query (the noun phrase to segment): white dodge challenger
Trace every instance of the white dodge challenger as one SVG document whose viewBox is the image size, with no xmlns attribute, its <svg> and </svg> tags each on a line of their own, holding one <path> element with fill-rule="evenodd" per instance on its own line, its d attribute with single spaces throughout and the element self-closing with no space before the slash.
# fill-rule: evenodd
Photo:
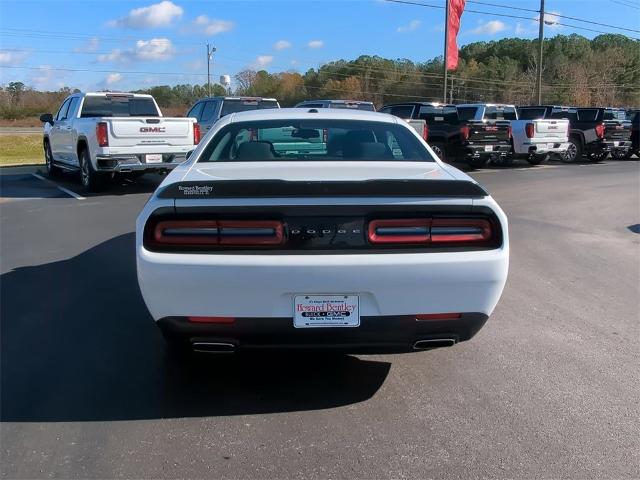
<svg viewBox="0 0 640 480">
<path fill-rule="evenodd" d="M 136 241 L 138 279 L 143 298 L 153 318 L 171 344 L 200 352 L 221 352 L 265 348 L 337 349 L 350 352 L 404 352 L 450 346 L 473 337 L 488 319 L 500 297 L 507 278 L 509 254 L 507 218 L 498 205 L 482 187 L 464 173 L 440 161 L 421 137 L 402 119 L 374 112 L 300 108 L 233 113 L 217 122 L 187 160 L 168 175 L 144 207 L 137 220 Z"/>
</svg>

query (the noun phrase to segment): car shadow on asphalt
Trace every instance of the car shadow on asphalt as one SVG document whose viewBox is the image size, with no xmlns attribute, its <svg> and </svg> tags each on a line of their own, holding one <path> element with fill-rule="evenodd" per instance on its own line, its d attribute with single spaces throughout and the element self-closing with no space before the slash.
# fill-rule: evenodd
<svg viewBox="0 0 640 480">
<path fill-rule="evenodd" d="M 197 357 L 185 362 L 177 361 L 168 354 L 163 340 L 144 304 L 136 280 L 134 238 L 132 233 L 113 238 L 67 260 L 13 270 L 0 276 L 1 306 L 0 421 L 8 422 L 104 421 L 232 415 L 296 411 L 331 408 L 364 401 L 372 397 L 383 383 L 391 364 L 344 355 L 271 355 Z"/>
</svg>

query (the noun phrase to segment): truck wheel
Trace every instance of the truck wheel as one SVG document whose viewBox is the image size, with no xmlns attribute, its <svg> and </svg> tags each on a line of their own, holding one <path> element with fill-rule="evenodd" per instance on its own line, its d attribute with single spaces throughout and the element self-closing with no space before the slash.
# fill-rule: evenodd
<svg viewBox="0 0 640 480">
<path fill-rule="evenodd" d="M 632 152 L 629 150 L 614 149 L 611 153 L 611 158 L 619 160 L 628 158 L 631 156 Z"/>
<path fill-rule="evenodd" d="M 486 157 L 473 158 L 469 158 L 467 161 L 469 166 L 474 169 L 484 167 L 487 163 L 489 158 L 485 156 Z"/>
<path fill-rule="evenodd" d="M 568 162 L 574 162 L 579 160 L 582 156 L 582 145 L 579 139 L 573 137 L 569 139 L 569 145 L 566 152 L 561 157 L 563 161 Z"/>
<path fill-rule="evenodd" d="M 99 191 L 104 187 L 106 179 L 104 173 L 97 172 L 94 170 L 89 157 L 88 151 L 84 148 L 80 154 L 80 174 L 83 187 L 90 192 L 95 192 Z"/>
<path fill-rule="evenodd" d="M 430 144 L 431 148 L 441 161 L 446 161 L 444 151 L 444 145 L 439 143 Z"/>
<path fill-rule="evenodd" d="M 44 152 L 46 164 L 47 173 L 49 177 L 54 178 L 61 176 L 61 171 L 59 167 L 55 166 L 50 146 L 49 141 L 45 140 L 44 145 Z"/>
<path fill-rule="evenodd" d="M 532 154 L 527 157 L 527 160 L 530 165 L 538 165 L 548 159 L 548 154 Z"/>
</svg>

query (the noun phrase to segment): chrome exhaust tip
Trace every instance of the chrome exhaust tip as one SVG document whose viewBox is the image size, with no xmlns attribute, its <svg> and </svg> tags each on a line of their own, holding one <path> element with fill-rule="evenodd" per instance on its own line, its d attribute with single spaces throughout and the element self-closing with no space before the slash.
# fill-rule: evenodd
<svg viewBox="0 0 640 480">
<path fill-rule="evenodd" d="M 236 345 L 229 343 L 207 342 L 192 342 L 192 348 L 194 352 L 203 353 L 234 353 L 236 349 Z"/>
<path fill-rule="evenodd" d="M 444 338 L 440 339 L 429 339 L 419 340 L 415 342 L 413 346 L 414 350 L 425 350 L 444 347 L 450 347 L 456 344 L 456 340 L 451 338 Z"/>
</svg>

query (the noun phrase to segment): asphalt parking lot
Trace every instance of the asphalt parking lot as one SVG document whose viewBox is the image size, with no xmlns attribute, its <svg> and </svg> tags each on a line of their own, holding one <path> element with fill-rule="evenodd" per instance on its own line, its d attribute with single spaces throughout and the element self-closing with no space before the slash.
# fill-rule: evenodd
<svg viewBox="0 0 640 480">
<path fill-rule="evenodd" d="M 72 177 L 56 183 L 34 176 L 38 168 L 5 169 L 0 172 L 1 334 L 1 438 L 3 478 L 209 477 L 214 478 L 640 478 L 640 352 L 640 161 L 609 161 L 603 163 L 480 170 L 471 174 L 487 187 L 509 216 L 512 247 L 510 274 L 504 294 L 489 322 L 472 341 L 447 349 L 403 355 L 321 356 L 205 357 L 187 364 L 170 363 L 162 340 L 142 301 L 135 277 L 134 220 L 158 181 L 157 176 L 119 184 L 101 195 L 84 195 Z"/>
</svg>

